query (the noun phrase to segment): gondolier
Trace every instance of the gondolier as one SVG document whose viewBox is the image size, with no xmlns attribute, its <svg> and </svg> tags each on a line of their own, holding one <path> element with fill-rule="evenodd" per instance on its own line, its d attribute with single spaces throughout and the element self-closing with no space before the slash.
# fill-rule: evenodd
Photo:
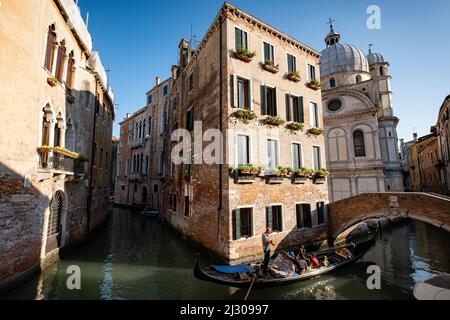
<svg viewBox="0 0 450 320">
<path fill-rule="evenodd" d="M 263 272 L 263 275 L 267 275 L 267 271 L 268 265 L 270 259 L 272 246 L 274 246 L 273 240 L 269 237 L 272 232 L 271 228 L 267 228 L 265 233 L 262 236 L 262 242 L 264 254 L 263 264 L 262 268 Z"/>
</svg>

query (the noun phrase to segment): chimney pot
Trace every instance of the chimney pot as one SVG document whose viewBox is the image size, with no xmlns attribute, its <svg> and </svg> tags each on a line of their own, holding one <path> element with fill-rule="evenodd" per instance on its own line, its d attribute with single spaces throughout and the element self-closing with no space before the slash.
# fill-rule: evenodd
<svg viewBox="0 0 450 320">
<path fill-rule="evenodd" d="M 156 86 L 159 86 L 160 84 L 160 78 L 158 75 L 156 78 Z"/>
</svg>

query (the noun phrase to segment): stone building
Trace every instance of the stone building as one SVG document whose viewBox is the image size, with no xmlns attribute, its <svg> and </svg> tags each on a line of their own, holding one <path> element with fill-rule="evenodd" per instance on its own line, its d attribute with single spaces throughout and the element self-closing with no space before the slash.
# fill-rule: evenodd
<svg viewBox="0 0 450 320">
<path fill-rule="evenodd" d="M 450 94 L 445 99 L 439 111 L 438 120 L 436 126 L 436 130 L 438 141 L 439 160 L 438 165 L 440 171 L 440 175 L 443 188 L 443 194 L 450 195 Z"/>
<path fill-rule="evenodd" d="M 110 158 L 112 125 L 115 115 L 112 92 L 98 54 L 92 50 L 92 39 L 73 0 L 46 0 L 32 1 L 2 1 L 0 13 L 0 72 L 0 95 L 2 99 L 0 114 L 2 121 L 0 128 L 0 244 L 0 289 L 5 288 L 31 273 L 47 266 L 58 258 L 59 249 L 67 247 L 80 241 L 106 218 L 106 208 L 110 182 Z"/>
<path fill-rule="evenodd" d="M 171 88 L 171 78 L 161 82 L 158 76 L 155 85 L 147 94 L 147 105 L 143 108 L 131 115 L 128 115 L 120 124 L 121 130 L 118 154 L 118 162 L 117 179 L 115 193 L 115 203 L 121 205 L 133 206 L 134 205 L 148 205 L 155 209 L 161 210 L 163 180 L 165 175 L 163 161 L 164 142 L 163 135 L 166 130 L 167 117 L 168 111 L 168 98 Z"/>
<path fill-rule="evenodd" d="M 394 114 L 391 99 L 392 92 L 390 83 L 389 64 L 380 54 L 369 51 L 367 56 L 357 47 L 347 44 L 340 43 L 340 34 L 335 31 L 330 24 L 330 33 L 325 37 L 326 49 L 321 52 L 321 77 L 327 147 L 327 164 L 331 174 L 329 181 L 330 200 L 335 201 L 366 192 L 403 191 L 403 186 L 396 128 L 399 119 Z"/>
<path fill-rule="evenodd" d="M 428 183 L 424 179 L 428 176 L 425 176 L 423 170 L 424 166 L 423 159 L 423 152 L 421 156 L 418 156 L 423 148 L 433 140 L 435 140 L 436 136 L 432 133 L 425 136 L 417 138 L 417 134 L 414 134 L 414 138 L 413 143 L 407 150 L 407 156 L 409 165 L 409 169 L 410 185 L 411 191 L 417 192 L 421 191 L 425 191 L 423 186 Z"/>
<path fill-rule="evenodd" d="M 403 177 L 403 181 L 404 191 L 409 192 L 413 191 L 412 187 L 411 186 L 411 178 L 410 174 L 411 166 L 411 158 L 409 150 L 417 141 L 417 135 L 415 132 L 414 136 L 414 140 L 409 141 L 405 143 L 404 139 L 400 139 L 400 152 L 401 170 Z"/>
<path fill-rule="evenodd" d="M 426 192 L 439 193 L 443 193 L 443 187 L 441 183 L 439 170 L 438 165 L 439 160 L 438 156 L 438 139 L 435 133 L 435 128 L 433 127 L 434 131 L 431 137 L 424 142 L 418 149 L 418 165 L 420 177 L 420 191 Z"/>
<path fill-rule="evenodd" d="M 164 191 L 163 212 L 166 221 L 184 235 L 216 255 L 230 261 L 243 260 L 262 253 L 261 236 L 269 225 L 274 231 L 273 238 L 279 247 L 286 247 L 310 240 L 324 239 L 326 235 L 328 193 L 325 181 L 319 174 L 309 178 L 280 176 L 279 167 L 322 169 L 326 166 L 322 117 L 322 94 L 311 80 L 319 78 L 319 53 L 258 19 L 229 4 L 225 3 L 198 47 L 193 49 L 185 39 L 179 43 L 179 64 L 172 67 L 173 88 L 169 97 L 169 121 L 165 136 L 166 182 Z M 171 136 L 173 130 L 178 128 L 194 141 L 192 149 L 183 149 L 184 164 L 179 165 L 172 163 L 171 154 L 179 144 L 179 135 Z M 219 147 L 213 149 L 211 141 L 217 141 Z M 216 159 L 209 164 L 208 155 Z M 255 166 L 262 166 L 261 173 Z"/>
</svg>

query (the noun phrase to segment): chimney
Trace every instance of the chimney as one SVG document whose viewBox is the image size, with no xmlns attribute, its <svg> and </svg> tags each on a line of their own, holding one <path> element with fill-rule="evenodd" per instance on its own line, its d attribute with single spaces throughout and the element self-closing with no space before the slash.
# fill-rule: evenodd
<svg viewBox="0 0 450 320">
<path fill-rule="evenodd" d="M 156 78 L 156 86 L 159 86 L 160 84 L 160 78 L 158 75 Z"/>
<path fill-rule="evenodd" d="M 417 142 L 418 138 L 418 134 L 417 133 L 413 133 L 413 137 L 415 142 Z"/>
<path fill-rule="evenodd" d="M 172 79 L 175 80 L 177 79 L 177 75 L 178 67 L 177 65 L 172 65 L 171 72 L 172 70 Z"/>
</svg>

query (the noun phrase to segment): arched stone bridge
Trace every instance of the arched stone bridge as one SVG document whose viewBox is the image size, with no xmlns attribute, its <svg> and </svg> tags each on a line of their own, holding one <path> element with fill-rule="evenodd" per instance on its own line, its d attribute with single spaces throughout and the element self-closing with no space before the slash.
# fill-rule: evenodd
<svg viewBox="0 0 450 320">
<path fill-rule="evenodd" d="M 366 193 L 329 204 L 329 233 L 332 238 L 336 238 L 339 234 L 348 228 L 358 223 L 371 218 L 385 217 L 392 220 L 401 217 L 414 219 L 428 223 L 450 232 L 450 198 L 436 194 L 424 193 Z"/>
</svg>

